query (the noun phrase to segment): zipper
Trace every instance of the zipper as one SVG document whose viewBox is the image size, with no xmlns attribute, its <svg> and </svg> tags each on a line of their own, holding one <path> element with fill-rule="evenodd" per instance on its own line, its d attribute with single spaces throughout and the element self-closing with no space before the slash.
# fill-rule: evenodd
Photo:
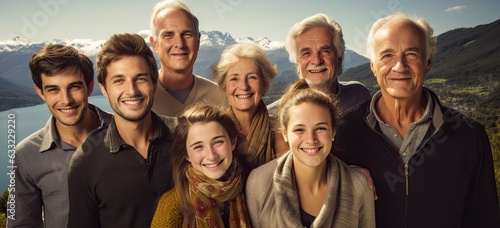
<svg viewBox="0 0 500 228">
<path fill-rule="evenodd" d="M 405 165 L 404 163 L 404 170 L 406 190 L 406 196 L 410 195 L 409 194 L 409 166 L 407 162 Z"/>
</svg>

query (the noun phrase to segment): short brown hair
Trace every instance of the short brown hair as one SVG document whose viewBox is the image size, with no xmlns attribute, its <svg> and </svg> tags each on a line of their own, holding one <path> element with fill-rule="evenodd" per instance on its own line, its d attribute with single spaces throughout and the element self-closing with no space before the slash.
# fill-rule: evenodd
<svg viewBox="0 0 500 228">
<path fill-rule="evenodd" d="M 33 81 L 38 88 L 42 89 L 42 82 L 41 75 L 44 74 L 51 76 L 60 73 L 70 71 L 80 74 L 84 77 L 85 82 L 88 88 L 89 87 L 94 77 L 93 65 L 90 59 L 85 55 L 81 53 L 76 49 L 72 47 L 55 44 L 49 44 L 41 49 L 33 55 L 29 63 L 29 66 Z"/>
<path fill-rule="evenodd" d="M 149 74 L 154 84 L 156 84 L 158 79 L 158 72 L 157 63 L 153 54 L 153 53 L 145 41 L 141 36 L 137 34 L 122 33 L 112 35 L 103 45 L 96 57 L 96 66 L 98 82 L 105 86 L 105 82 L 107 75 L 107 66 L 112 62 L 124 56 L 140 56 L 145 59 L 149 69 Z"/>
</svg>

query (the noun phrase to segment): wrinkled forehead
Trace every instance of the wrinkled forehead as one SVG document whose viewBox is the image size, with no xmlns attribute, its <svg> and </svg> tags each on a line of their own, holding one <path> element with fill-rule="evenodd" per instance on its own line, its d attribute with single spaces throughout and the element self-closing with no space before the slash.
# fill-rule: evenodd
<svg viewBox="0 0 500 228">
<path fill-rule="evenodd" d="M 162 10 L 157 14 L 157 15 L 155 19 L 155 24 L 157 27 L 161 24 L 165 24 L 161 22 L 163 22 L 166 20 L 173 20 L 177 21 L 177 23 L 181 21 L 187 25 L 188 26 L 192 28 L 192 30 L 196 30 L 195 25 L 195 20 L 194 16 L 182 9 L 174 8 L 167 8 Z"/>
<path fill-rule="evenodd" d="M 425 36 L 423 29 L 413 22 L 409 20 L 400 19 L 398 20 L 390 21 L 383 25 L 375 34 L 375 39 L 391 37 L 409 36 L 420 39 L 423 41 Z"/>
</svg>

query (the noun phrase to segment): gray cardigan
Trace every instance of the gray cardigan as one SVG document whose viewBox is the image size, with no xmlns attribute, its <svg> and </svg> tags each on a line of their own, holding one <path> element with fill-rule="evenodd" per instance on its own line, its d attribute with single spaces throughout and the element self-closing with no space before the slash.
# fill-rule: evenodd
<svg viewBox="0 0 500 228">
<path fill-rule="evenodd" d="M 285 155 L 253 170 L 248 178 L 246 186 L 246 195 L 247 205 L 251 221 L 253 227 L 302 227 L 300 215 L 300 208 L 293 168 L 293 154 L 288 151 Z M 366 178 L 364 175 L 349 167 L 344 163 L 330 154 L 327 158 L 328 166 L 327 170 L 328 174 L 327 181 L 329 194 L 319 214 L 310 227 L 375 227 L 375 222 L 373 192 L 369 189 Z"/>
</svg>

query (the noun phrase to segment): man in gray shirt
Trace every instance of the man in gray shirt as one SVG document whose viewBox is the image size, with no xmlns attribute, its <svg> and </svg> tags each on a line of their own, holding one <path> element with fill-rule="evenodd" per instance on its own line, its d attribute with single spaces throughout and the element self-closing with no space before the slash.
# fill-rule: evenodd
<svg viewBox="0 0 500 228">
<path fill-rule="evenodd" d="M 45 102 L 52 115 L 45 126 L 20 142 L 16 147 L 14 162 L 15 170 L 15 189 L 10 194 L 9 202 L 15 203 L 14 210 L 10 210 L 8 215 L 7 227 L 37 227 L 58 228 L 67 226 L 69 207 L 67 177 L 69 162 L 74 152 L 95 129 L 105 128 L 111 119 L 111 115 L 88 103 L 88 98 L 92 92 L 94 83 L 93 78 L 94 74 L 92 64 L 89 58 L 71 47 L 59 45 L 48 45 L 33 55 L 29 65 L 34 83 L 34 88 L 38 94 Z"/>
</svg>

